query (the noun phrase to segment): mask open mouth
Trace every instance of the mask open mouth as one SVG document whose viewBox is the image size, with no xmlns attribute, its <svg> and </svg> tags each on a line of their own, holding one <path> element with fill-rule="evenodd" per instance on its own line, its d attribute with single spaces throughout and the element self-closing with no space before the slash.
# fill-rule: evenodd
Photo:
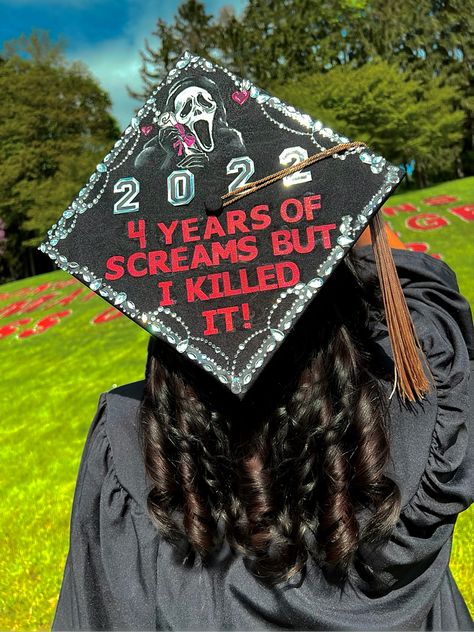
<svg viewBox="0 0 474 632">
<path fill-rule="evenodd" d="M 200 119 L 194 122 L 193 130 L 196 137 L 198 143 L 204 151 L 208 152 L 213 150 L 214 146 L 214 142 L 212 136 L 211 129 L 208 121 L 204 119 Z"/>
</svg>

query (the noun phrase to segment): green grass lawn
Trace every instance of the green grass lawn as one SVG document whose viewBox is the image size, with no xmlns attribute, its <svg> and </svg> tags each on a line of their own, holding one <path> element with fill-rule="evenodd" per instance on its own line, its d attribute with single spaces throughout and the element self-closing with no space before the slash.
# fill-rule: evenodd
<svg viewBox="0 0 474 632">
<path fill-rule="evenodd" d="M 32 296 L 32 289 L 44 284 L 72 279 L 68 274 L 59 271 L 0 286 L 0 357 L 3 378 L 0 385 L 1 418 L 0 435 L 0 493 L 2 500 L 0 519 L 2 554 L 0 558 L 0 629 L 19 630 L 50 629 L 61 580 L 68 544 L 69 516 L 79 460 L 89 425 L 96 408 L 99 394 L 117 385 L 142 378 L 144 373 L 147 334 L 123 316 L 104 322 L 93 323 L 94 318 L 110 308 L 108 304 L 75 281 L 66 287 L 49 287 Z M 474 178 L 441 184 L 433 188 L 392 197 L 387 205 L 412 204 L 416 209 L 409 212 L 393 211 L 395 215 L 385 217 L 406 242 L 428 242 L 430 253 L 439 253 L 456 272 L 462 292 L 474 303 L 473 262 L 474 222 L 469 223 L 448 212 L 447 208 L 474 203 Z M 472 586 L 474 547 L 470 534 L 474 529 L 474 506 L 460 515 L 455 530 L 451 568 L 470 609 L 474 615 L 474 591 Z M 422 213 L 431 213 L 448 220 L 450 224 L 424 231 L 407 228 L 405 221 Z M 53 293 L 48 302 L 29 311 L 23 304 L 23 314 L 2 315 L 2 308 L 19 300 L 34 300 Z M 23 333 L 45 316 L 72 310 L 48 330 L 28 337 Z M 439 206 L 427 206 L 422 200 L 441 194 L 456 196 L 456 202 Z M 13 333 L 4 326 L 22 320 Z M 69 303 L 67 298 L 76 290 L 81 290 Z M 51 304 L 62 299 L 63 304 Z"/>
</svg>

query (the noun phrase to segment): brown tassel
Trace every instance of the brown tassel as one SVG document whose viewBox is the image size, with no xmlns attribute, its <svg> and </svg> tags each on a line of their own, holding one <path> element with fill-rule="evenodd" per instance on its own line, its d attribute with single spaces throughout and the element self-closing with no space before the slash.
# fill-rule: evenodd
<svg viewBox="0 0 474 632">
<path fill-rule="evenodd" d="M 371 238 L 384 305 L 388 330 L 395 366 L 395 373 L 398 391 L 404 401 L 406 397 L 411 401 L 421 397 L 430 390 L 430 385 L 423 368 L 420 356 L 423 352 L 414 327 L 400 282 L 382 219 L 377 212 L 372 219 L 370 225 Z"/>
</svg>

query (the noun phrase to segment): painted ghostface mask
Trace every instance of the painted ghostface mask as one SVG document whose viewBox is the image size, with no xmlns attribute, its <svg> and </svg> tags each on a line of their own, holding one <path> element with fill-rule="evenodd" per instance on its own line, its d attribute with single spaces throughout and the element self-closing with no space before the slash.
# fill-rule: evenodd
<svg viewBox="0 0 474 632">
<path fill-rule="evenodd" d="M 299 162 L 349 140 L 332 129 L 261 90 L 251 82 L 186 51 L 148 99 L 39 246 L 62 269 L 69 272 L 152 335 L 158 337 L 242 399 L 373 216 L 402 179 L 404 172 L 367 148 L 357 145 L 297 170 Z M 241 187 L 291 166 L 297 167 L 276 181 L 239 197 Z M 227 205 L 218 203 L 227 195 Z"/>
</svg>

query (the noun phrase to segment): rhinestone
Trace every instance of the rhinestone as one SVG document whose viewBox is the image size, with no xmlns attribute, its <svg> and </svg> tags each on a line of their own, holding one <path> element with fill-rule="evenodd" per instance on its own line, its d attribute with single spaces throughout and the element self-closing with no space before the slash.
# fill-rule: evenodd
<svg viewBox="0 0 474 632">
<path fill-rule="evenodd" d="M 79 268 L 79 264 L 76 262 L 69 262 L 68 265 L 69 269 L 72 270 L 78 270 Z"/>
<path fill-rule="evenodd" d="M 109 288 L 103 287 L 99 289 L 99 294 L 104 297 L 108 297 L 110 292 Z"/>
<path fill-rule="evenodd" d="M 190 56 L 188 55 L 177 61 L 176 66 L 179 69 L 183 69 L 187 67 L 189 65 L 190 61 Z"/>
<path fill-rule="evenodd" d="M 122 303 L 126 300 L 127 296 L 126 293 L 122 292 L 121 292 L 115 297 L 114 302 L 115 303 L 113 304 L 118 305 Z"/>
<path fill-rule="evenodd" d="M 318 132 L 322 129 L 323 125 L 321 122 L 322 121 L 316 120 L 318 121 L 314 121 L 312 125 L 312 129 L 317 132 Z"/>
<path fill-rule="evenodd" d="M 320 135 L 324 137 L 330 137 L 333 135 L 333 131 L 329 128 L 327 127 L 320 130 Z"/>
<path fill-rule="evenodd" d="M 259 89 L 257 87 L 253 86 L 250 89 L 250 97 L 252 98 L 256 98 L 260 93 Z"/>
<path fill-rule="evenodd" d="M 243 383 L 246 385 L 250 383 L 252 376 L 252 374 L 250 373 L 248 373 L 244 375 L 243 379 Z"/>
<path fill-rule="evenodd" d="M 281 330 L 270 328 L 270 331 L 274 339 L 279 342 L 279 341 L 283 340 L 284 336 L 284 334 Z"/>
<path fill-rule="evenodd" d="M 99 163 L 96 168 L 99 172 L 103 173 L 107 171 L 107 166 L 105 164 L 101 163 Z"/>
<path fill-rule="evenodd" d="M 323 282 L 323 281 L 321 278 L 317 277 L 308 282 L 308 286 L 312 287 L 313 288 L 318 288 L 322 286 Z"/>
<path fill-rule="evenodd" d="M 390 173 L 385 177 L 386 181 L 390 183 L 394 183 L 394 184 L 399 182 L 399 176 L 394 173 Z"/>
<path fill-rule="evenodd" d="M 102 279 L 95 279 L 97 280 L 93 280 L 90 284 L 90 288 L 94 291 L 98 290 L 99 288 L 102 284 Z"/>
<path fill-rule="evenodd" d="M 266 102 L 270 99 L 270 97 L 269 95 L 264 93 L 261 93 L 257 96 L 256 101 L 258 104 L 262 104 Z"/>
<path fill-rule="evenodd" d="M 189 344 L 189 340 L 187 339 L 183 340 L 176 346 L 178 352 L 183 353 L 187 349 Z"/>
<path fill-rule="evenodd" d="M 63 217 L 67 219 L 71 218 L 74 214 L 74 212 L 72 209 L 68 209 L 63 212 Z"/>
<path fill-rule="evenodd" d="M 234 394 L 238 394 L 241 393 L 242 389 L 242 385 L 240 379 L 237 377 L 232 377 L 231 384 L 231 390 Z"/>
<path fill-rule="evenodd" d="M 91 279 L 90 274 L 86 272 L 84 273 L 83 274 L 83 280 L 87 283 L 89 283 Z"/>
<path fill-rule="evenodd" d="M 372 163 L 372 157 L 369 153 L 365 152 L 359 155 L 359 158 L 363 163 L 370 164 Z"/>
<path fill-rule="evenodd" d="M 127 309 L 131 310 L 131 311 L 135 309 L 135 304 L 131 301 L 128 300 L 126 303 L 126 305 Z"/>
<path fill-rule="evenodd" d="M 349 245 L 352 243 L 352 239 L 348 237 L 342 235 L 337 238 L 337 242 L 340 246 L 344 247 Z"/>
</svg>

